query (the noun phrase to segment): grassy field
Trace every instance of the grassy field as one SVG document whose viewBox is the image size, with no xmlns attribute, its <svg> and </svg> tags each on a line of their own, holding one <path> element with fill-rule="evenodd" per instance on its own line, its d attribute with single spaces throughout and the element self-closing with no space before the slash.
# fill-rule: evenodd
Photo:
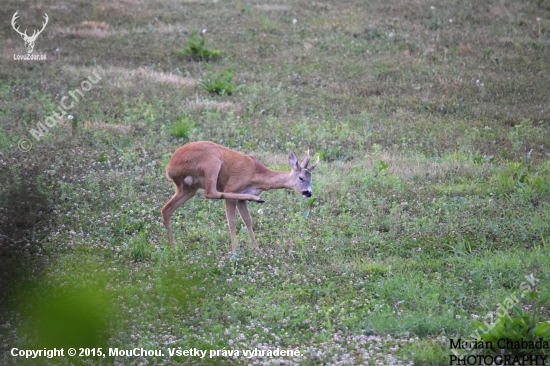
<svg viewBox="0 0 550 366">
<path fill-rule="evenodd" d="M 472 320 L 493 319 L 500 303 L 515 297 L 524 311 L 535 313 L 535 301 L 521 291 L 527 275 L 540 297 L 550 289 L 550 1 L 424 1 L 234 1 L 218 0 L 28 1 L 4 0 L 0 9 L 0 342 L 3 364 L 148 364 L 449 365 L 449 338 L 467 338 L 477 329 Z M 292 148 L 301 158 L 307 149 L 322 159 L 313 174 L 312 200 L 287 191 L 266 192 L 264 205 L 249 203 L 261 252 L 253 251 L 244 225 L 238 219 L 239 260 L 231 260 L 230 241 L 223 202 L 204 199 L 201 192 L 173 215 L 177 249 L 169 247 L 159 211 L 175 191 L 164 170 L 173 152 L 185 142 L 207 139 L 250 155 L 272 169 L 288 170 L 288 153 Z M 63 357 L 30 359 L 10 355 L 12 349 L 83 348 L 161 350 L 164 355 Z M 25 54 L 24 43 L 9 22 L 18 9 L 20 29 L 39 29 L 45 12 L 50 21 L 37 39 L 34 54 L 47 54 L 47 61 L 14 60 L 14 54 Z M 243 86 L 230 95 L 210 93 L 203 88 L 205 79 L 231 69 L 234 86 Z M 205 59 L 184 53 L 195 32 L 203 33 L 206 50 L 219 50 L 219 56 Z M 38 141 L 31 133 L 35 129 L 71 100 L 75 106 Z M 277 349 L 299 351 L 299 356 L 267 355 Z M 205 358 L 171 350 L 208 350 Z M 542 321 L 549 318 L 550 306 L 536 308 Z M 244 350 L 257 350 L 253 356 L 244 355 Z"/>
</svg>

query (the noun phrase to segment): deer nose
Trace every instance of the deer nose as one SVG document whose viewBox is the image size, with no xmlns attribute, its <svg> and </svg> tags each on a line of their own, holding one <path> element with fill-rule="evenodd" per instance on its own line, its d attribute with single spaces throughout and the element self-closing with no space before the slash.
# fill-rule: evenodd
<svg viewBox="0 0 550 366">
<path fill-rule="evenodd" d="M 307 191 L 303 191 L 302 194 L 305 197 L 310 197 L 312 196 L 312 192 L 309 190 L 305 190 Z"/>
</svg>

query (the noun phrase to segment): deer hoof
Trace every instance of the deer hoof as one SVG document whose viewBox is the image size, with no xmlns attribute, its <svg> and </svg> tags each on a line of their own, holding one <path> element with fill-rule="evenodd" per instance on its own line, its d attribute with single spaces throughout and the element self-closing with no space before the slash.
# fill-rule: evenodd
<svg viewBox="0 0 550 366">
<path fill-rule="evenodd" d="M 264 200 L 261 198 L 260 198 L 255 202 L 259 203 L 263 203 L 266 201 Z"/>
</svg>

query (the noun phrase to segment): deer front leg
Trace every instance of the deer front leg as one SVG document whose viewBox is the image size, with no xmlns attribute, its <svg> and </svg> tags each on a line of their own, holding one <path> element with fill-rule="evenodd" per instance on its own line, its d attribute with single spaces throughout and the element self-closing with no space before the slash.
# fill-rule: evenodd
<svg viewBox="0 0 550 366">
<path fill-rule="evenodd" d="M 166 229 L 169 243 L 173 249 L 175 246 L 174 239 L 172 229 L 170 223 L 171 216 L 175 210 L 180 204 L 179 203 L 184 199 L 184 194 L 179 188 L 170 201 L 162 208 L 161 213 L 162 211 L 163 222 Z"/>
<path fill-rule="evenodd" d="M 240 200 L 238 201 L 237 202 L 237 207 L 242 218 L 246 226 L 249 233 L 252 244 L 256 250 L 259 250 L 259 247 L 256 241 L 252 225 L 252 221 L 247 205 L 247 201 Z"/>
<path fill-rule="evenodd" d="M 236 209 L 237 200 L 227 199 L 225 201 L 226 211 L 226 215 L 230 231 L 232 252 L 234 255 L 236 252 Z"/>
<path fill-rule="evenodd" d="M 211 190 L 207 192 L 205 188 L 205 198 L 212 199 L 240 200 L 244 200 L 253 201 L 259 203 L 263 203 L 265 202 L 261 197 L 249 194 L 244 194 L 221 192 Z"/>
<path fill-rule="evenodd" d="M 205 185 L 204 190 L 205 194 L 205 198 L 211 199 L 242 200 L 249 200 L 261 203 L 265 202 L 261 197 L 254 195 L 250 194 L 246 194 L 226 192 L 218 192 L 216 186 L 218 173 L 212 174 L 209 172 L 205 172 Z"/>
</svg>

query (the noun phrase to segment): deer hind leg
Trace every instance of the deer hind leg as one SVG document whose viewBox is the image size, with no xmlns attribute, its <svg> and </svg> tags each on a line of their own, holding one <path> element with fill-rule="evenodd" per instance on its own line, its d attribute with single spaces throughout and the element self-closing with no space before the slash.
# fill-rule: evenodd
<svg viewBox="0 0 550 366">
<path fill-rule="evenodd" d="M 244 201 L 241 200 L 237 201 L 237 207 L 242 218 L 246 226 L 250 236 L 251 241 L 253 245 L 256 250 L 259 250 L 259 247 L 255 238 L 255 236 L 252 225 L 252 221 L 247 205 L 247 201 Z"/>
<path fill-rule="evenodd" d="M 236 206 L 237 200 L 226 199 L 225 201 L 226 211 L 226 215 L 230 231 L 231 239 L 231 243 L 232 253 L 235 254 L 236 252 Z"/>
<path fill-rule="evenodd" d="M 170 220 L 171 216 L 175 210 L 196 194 L 197 189 L 183 186 L 183 189 L 176 185 L 176 192 L 170 200 L 162 209 L 162 214 L 164 225 L 167 229 L 168 239 L 170 244 L 174 249 L 175 245 L 172 230 L 170 224 Z"/>
</svg>

